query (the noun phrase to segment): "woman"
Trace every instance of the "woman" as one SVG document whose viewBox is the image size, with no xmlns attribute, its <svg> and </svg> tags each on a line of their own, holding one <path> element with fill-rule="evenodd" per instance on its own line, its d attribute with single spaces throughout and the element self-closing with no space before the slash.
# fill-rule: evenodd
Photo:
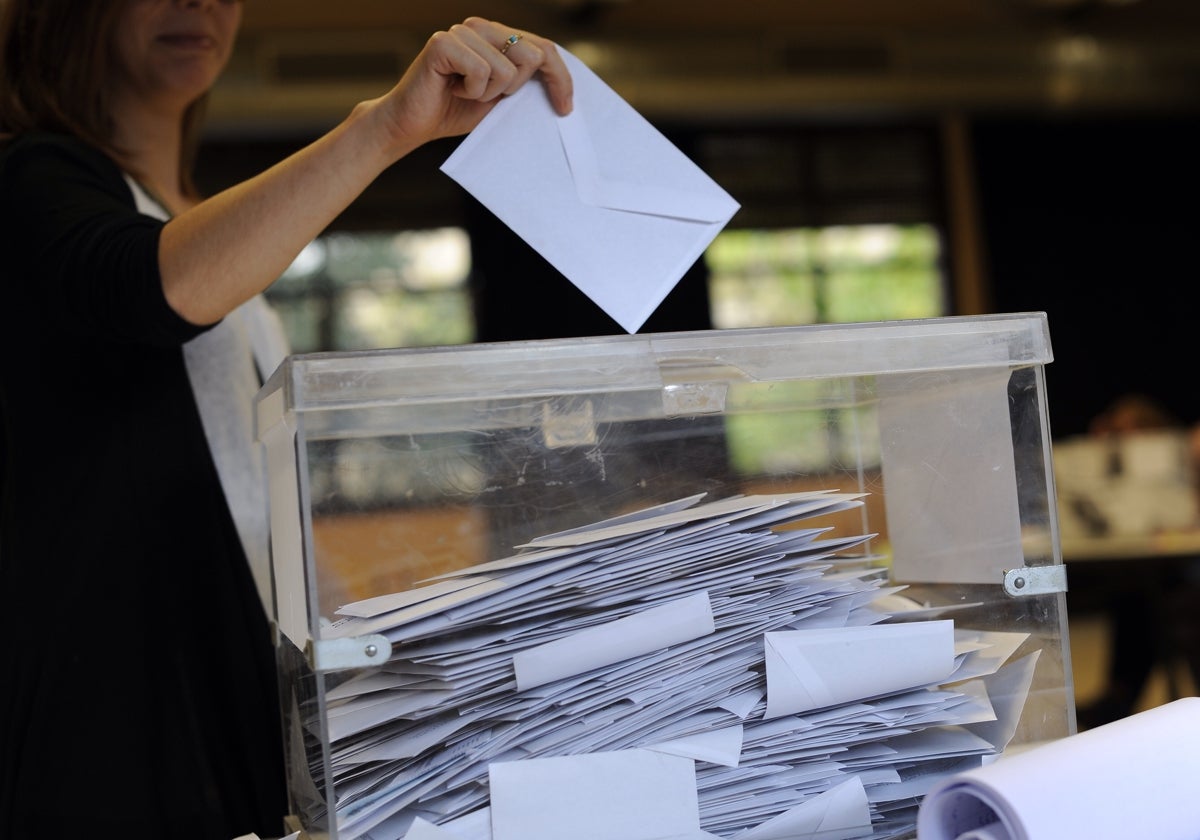
<svg viewBox="0 0 1200 840">
<path fill-rule="evenodd" d="M 231 839 L 242 834 L 279 835 L 286 811 L 275 666 L 268 622 L 247 561 L 265 547 L 265 503 L 249 423 L 249 398 L 257 387 L 254 354 L 266 373 L 278 359 L 280 343 L 259 294 L 387 166 L 429 140 L 468 132 L 499 99 L 538 74 L 559 113 L 570 110 L 571 80 L 551 42 L 476 17 L 433 35 L 392 91 L 356 106 L 344 121 L 316 142 L 258 176 L 204 201 L 195 193 L 189 172 L 206 95 L 228 61 L 243 9 L 235 0 L 6 0 L 0 20 L 0 236 L 5 257 L 0 280 L 0 597 L 0 836 L 13 840 L 85 833 L 98 836 Z"/>
</svg>

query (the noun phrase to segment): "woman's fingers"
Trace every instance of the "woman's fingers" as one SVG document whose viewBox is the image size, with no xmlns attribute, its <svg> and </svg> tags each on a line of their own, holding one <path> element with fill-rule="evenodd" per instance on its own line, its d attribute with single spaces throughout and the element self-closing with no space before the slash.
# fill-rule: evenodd
<svg viewBox="0 0 1200 840">
<path fill-rule="evenodd" d="M 531 78 L 539 73 L 557 112 L 564 114 L 570 111 L 572 91 L 570 75 L 553 42 L 534 33 L 527 32 L 498 22 L 473 17 L 451 28 L 451 32 L 462 37 L 464 43 L 477 51 L 491 68 L 489 77 L 482 86 L 479 79 L 464 80 L 464 89 L 485 102 L 499 96 L 513 94 Z"/>
<path fill-rule="evenodd" d="M 443 31 L 435 32 L 396 86 L 376 103 L 396 153 L 402 154 L 432 139 L 468 133 L 503 96 L 510 95 L 537 75 L 557 113 L 565 115 L 571 111 L 573 90 L 571 76 L 554 43 L 538 35 L 480 18 L 470 18 Z"/>
</svg>

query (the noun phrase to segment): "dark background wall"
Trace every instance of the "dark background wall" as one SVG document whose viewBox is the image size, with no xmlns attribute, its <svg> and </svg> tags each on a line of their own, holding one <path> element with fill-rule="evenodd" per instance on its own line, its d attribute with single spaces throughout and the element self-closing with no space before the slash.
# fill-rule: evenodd
<svg viewBox="0 0 1200 840">
<path fill-rule="evenodd" d="M 1185 422 L 1200 421 L 1200 393 L 1195 372 L 1200 361 L 1200 324 L 1195 303 L 1198 253 L 1200 117 L 1192 116 L 1103 117 L 1065 119 L 1012 117 L 975 120 L 972 134 L 981 216 L 980 220 L 994 311 L 1046 310 L 1055 359 L 1046 370 L 1051 427 L 1055 437 L 1085 432 L 1089 420 L 1121 393 L 1137 390 L 1155 397 Z"/>
</svg>

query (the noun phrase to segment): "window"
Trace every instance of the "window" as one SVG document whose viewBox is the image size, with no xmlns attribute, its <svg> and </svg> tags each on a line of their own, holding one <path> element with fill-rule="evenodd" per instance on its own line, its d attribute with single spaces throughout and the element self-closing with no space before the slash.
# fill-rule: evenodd
<svg viewBox="0 0 1200 840">
<path fill-rule="evenodd" d="M 329 233 L 310 244 L 266 294 L 282 318 L 294 353 L 328 350 L 359 350 L 391 347 L 457 344 L 473 341 L 474 331 L 471 302 L 467 282 L 470 266 L 469 238 L 463 228 L 451 227 L 420 231 L 353 233 Z"/>
<path fill-rule="evenodd" d="M 714 327 L 724 328 L 924 318 L 942 315 L 947 311 L 938 234 L 931 226 L 864 225 L 774 230 L 733 230 L 720 233 L 705 255 L 711 272 L 710 291 Z"/>
<path fill-rule="evenodd" d="M 940 268 L 942 252 L 937 231 L 930 225 L 866 225 L 772 230 L 732 230 L 722 232 L 707 250 L 713 326 L 724 328 L 923 318 L 947 314 L 945 285 Z M 772 412 L 769 405 L 762 412 L 728 418 L 727 431 L 731 462 L 741 473 L 756 475 L 820 472 L 860 457 L 866 464 L 879 463 L 879 441 L 869 432 L 877 426 L 864 414 L 870 407 L 833 407 L 822 413 Z M 804 398 L 788 388 L 770 395 L 782 406 Z M 821 383 L 793 383 L 794 387 L 820 389 Z"/>
</svg>

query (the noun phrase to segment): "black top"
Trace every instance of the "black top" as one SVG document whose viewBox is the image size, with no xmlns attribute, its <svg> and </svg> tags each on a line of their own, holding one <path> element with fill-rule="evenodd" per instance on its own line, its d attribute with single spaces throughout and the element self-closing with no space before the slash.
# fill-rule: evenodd
<svg viewBox="0 0 1200 840">
<path fill-rule="evenodd" d="M 270 631 L 207 444 L 184 363 L 182 344 L 204 330 L 181 319 L 165 302 L 156 260 L 162 222 L 138 213 L 123 174 L 108 157 L 68 137 L 32 133 L 7 145 L 0 156 L 0 622 L 0 837 L 16 840 L 70 835 L 228 840 L 245 833 L 280 836 L 286 811 L 276 672 Z"/>
</svg>

